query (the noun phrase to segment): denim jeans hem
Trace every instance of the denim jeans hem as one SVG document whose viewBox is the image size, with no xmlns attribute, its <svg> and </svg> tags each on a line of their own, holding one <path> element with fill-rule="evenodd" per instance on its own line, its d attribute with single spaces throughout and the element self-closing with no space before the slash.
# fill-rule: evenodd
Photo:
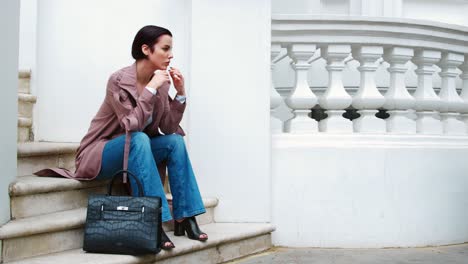
<svg viewBox="0 0 468 264">
<path fill-rule="evenodd" d="M 173 220 L 172 216 L 169 214 L 169 217 L 163 218 L 165 217 L 162 217 L 162 221 L 163 223 L 166 222 Z"/>
<path fill-rule="evenodd" d="M 198 209 L 187 212 L 178 213 L 177 216 L 175 214 L 174 217 L 175 219 L 179 219 L 189 217 L 196 216 L 201 214 L 206 213 L 206 209 L 205 208 L 201 208 L 199 209 Z"/>
</svg>

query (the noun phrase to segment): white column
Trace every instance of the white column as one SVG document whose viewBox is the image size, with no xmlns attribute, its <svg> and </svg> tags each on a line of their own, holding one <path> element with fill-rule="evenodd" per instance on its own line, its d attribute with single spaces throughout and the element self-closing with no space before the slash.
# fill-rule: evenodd
<svg viewBox="0 0 468 264">
<path fill-rule="evenodd" d="M 349 15 L 357 16 L 361 15 L 361 0 L 349 0 Z"/>
<path fill-rule="evenodd" d="M 462 91 L 460 96 L 463 100 L 464 101 L 463 106 L 461 111 L 462 113 L 462 119 L 465 123 L 468 129 L 468 55 L 465 55 L 464 63 L 459 67 L 462 71 L 462 73 L 460 76 L 461 80 L 462 78 L 463 84 Z M 468 130 L 467 131 L 468 134 Z"/>
<path fill-rule="evenodd" d="M 12 1 L 0 1 L 0 32 L 2 32 L 2 40 L 0 43 L 0 56 L 1 60 L 0 67 L 0 73 L 2 101 L 0 105 L 0 111 L 2 114 L 1 124 L 2 127 L 0 141 L 0 170 L 2 173 L 2 184 L 0 190 L 0 225 L 6 223 L 10 218 L 10 199 L 8 189 L 9 183 L 13 181 L 17 174 L 16 170 L 17 164 L 17 117 L 18 70 L 19 23 L 20 7 L 19 1 L 10 0 Z M 0 251 L 2 249 L 0 243 Z"/>
<path fill-rule="evenodd" d="M 328 86 L 326 92 L 319 99 L 320 106 L 325 109 L 328 116 L 326 119 L 320 121 L 319 126 L 321 132 L 352 133 L 352 122 L 342 116 L 346 108 L 350 106 L 352 101 L 351 97 L 344 88 L 342 80 L 342 72 L 345 67 L 344 59 L 347 58 L 351 51 L 350 45 L 330 45 L 323 48 L 321 54 L 327 61 L 326 69 L 328 70 L 329 74 Z"/>
<path fill-rule="evenodd" d="M 433 74 L 435 71 L 434 64 L 440 60 L 441 56 L 441 52 L 432 50 L 417 50 L 412 60 L 417 65 L 417 69 L 415 71 L 418 76 L 418 86 L 413 96 L 416 102 L 415 107 L 417 118 L 416 125 L 417 133 L 426 134 L 442 134 L 443 132 L 442 124 L 440 121 L 439 111 L 441 103 L 440 99 L 433 89 Z"/>
<path fill-rule="evenodd" d="M 464 56 L 456 53 L 447 52 L 442 55 L 442 58 L 438 64 L 441 69 L 440 75 L 442 79 L 441 82 L 441 89 L 439 96 L 442 102 L 440 113 L 443 126 L 444 134 L 455 135 L 466 134 L 466 125 L 458 119 L 460 116 L 460 112 L 464 106 L 464 102 L 458 94 L 456 90 L 456 78 L 458 75 L 457 67 L 461 65 L 464 60 Z"/>
<path fill-rule="evenodd" d="M 271 222 L 271 151 L 271 132 L 269 127 L 270 103 L 269 97 L 271 85 L 270 73 L 271 57 L 270 51 L 271 39 L 271 2 L 267 0 L 249 1 L 226 0 L 221 2 L 210 0 L 190 1 L 191 11 L 187 25 L 191 33 L 190 50 L 191 57 L 190 68 L 190 86 L 195 88 L 189 91 L 190 107 L 188 123 L 189 150 L 194 170 L 199 175 L 197 179 L 203 196 L 219 197 L 223 202 L 217 206 L 215 216 L 216 222 Z M 219 66 L 212 65 L 217 61 L 229 62 Z M 246 40 L 255 40 L 255 44 L 249 41 L 239 41 L 239 36 Z M 159 3 L 174 3 L 171 1 L 151 1 Z M 235 48 L 226 50 L 234 44 Z"/>
<path fill-rule="evenodd" d="M 364 16 L 382 16 L 383 14 L 383 5 L 382 1 L 370 0 L 361 0 L 361 15 Z"/>
<path fill-rule="evenodd" d="M 406 63 L 413 57 L 413 50 L 409 48 L 394 47 L 392 48 L 385 49 L 384 58 L 391 65 L 388 69 L 390 76 L 390 85 L 385 95 L 386 102 L 383 107 L 388 110 L 390 117 L 386 119 L 387 132 L 394 133 L 400 133 L 409 134 L 416 133 L 416 122 L 408 117 L 408 109 L 412 109 L 414 107 L 415 101 L 408 91 L 405 84 L 405 74 L 407 70 Z"/>
<path fill-rule="evenodd" d="M 313 14 L 320 14 L 321 12 L 321 0 L 308 0 L 301 2 L 306 6 L 304 6 L 306 10 L 306 13 Z"/>
<path fill-rule="evenodd" d="M 402 16 L 402 12 L 403 0 L 383 0 L 383 16 L 388 17 L 400 17 Z"/>
<path fill-rule="evenodd" d="M 296 75 L 294 88 L 291 96 L 285 100 L 286 104 L 292 109 L 295 116 L 292 120 L 289 121 L 291 133 L 300 133 L 317 132 L 318 130 L 317 122 L 308 116 L 311 111 L 310 109 L 316 105 L 317 99 L 315 95 L 311 90 L 308 83 L 307 76 L 310 65 L 308 61 L 313 55 L 316 49 L 316 45 L 310 44 L 292 44 L 288 49 L 288 54 L 294 61 L 293 66 Z"/>
<path fill-rule="evenodd" d="M 282 98 L 276 90 L 275 87 L 273 77 L 275 65 L 276 62 L 285 57 L 285 55 L 280 56 L 281 48 L 281 44 L 271 44 L 271 77 L 270 100 L 270 129 L 272 133 L 281 133 L 283 130 L 283 122 L 279 118 L 275 116 L 275 109 L 282 103 Z"/>
<path fill-rule="evenodd" d="M 367 133 L 385 133 L 386 129 L 385 121 L 375 116 L 378 111 L 377 109 L 383 106 L 385 102 L 385 98 L 381 95 L 376 86 L 375 79 L 375 72 L 380 64 L 375 62 L 383 55 L 383 48 L 378 46 L 364 46 L 353 49 L 353 57 L 357 59 L 360 63 L 358 69 L 361 73 L 360 82 L 360 87 L 357 93 L 353 97 L 352 106 L 357 109 L 360 116 L 359 118 L 353 120 L 353 124 L 354 132 Z"/>
</svg>

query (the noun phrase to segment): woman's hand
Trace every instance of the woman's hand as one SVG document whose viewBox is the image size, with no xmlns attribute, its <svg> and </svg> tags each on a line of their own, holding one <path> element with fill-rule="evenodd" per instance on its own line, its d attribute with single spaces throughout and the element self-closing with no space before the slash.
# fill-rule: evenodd
<svg viewBox="0 0 468 264">
<path fill-rule="evenodd" d="M 165 71 L 159 70 L 157 70 L 150 81 L 146 86 L 153 88 L 157 90 L 158 89 L 167 82 L 167 83 L 171 83 L 170 82 L 169 74 Z"/>
<path fill-rule="evenodd" d="M 185 96 L 185 89 L 184 82 L 184 78 L 180 71 L 178 69 L 171 67 L 169 71 L 170 74 L 172 79 L 173 79 L 175 89 L 176 89 L 178 95 L 182 95 Z"/>
</svg>

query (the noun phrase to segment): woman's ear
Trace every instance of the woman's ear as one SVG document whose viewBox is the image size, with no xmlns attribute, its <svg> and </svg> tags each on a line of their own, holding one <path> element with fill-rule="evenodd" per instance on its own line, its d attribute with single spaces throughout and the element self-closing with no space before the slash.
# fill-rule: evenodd
<svg viewBox="0 0 468 264">
<path fill-rule="evenodd" d="M 141 49 L 144 55 L 145 54 L 147 57 L 150 53 L 150 49 L 148 45 L 144 44 L 143 44 L 141 48 Z"/>
</svg>

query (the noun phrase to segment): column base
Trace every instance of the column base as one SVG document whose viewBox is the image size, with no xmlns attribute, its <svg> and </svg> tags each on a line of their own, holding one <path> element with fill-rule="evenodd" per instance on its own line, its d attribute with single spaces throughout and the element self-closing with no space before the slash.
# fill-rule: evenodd
<svg viewBox="0 0 468 264">
<path fill-rule="evenodd" d="M 288 125 L 288 129 L 289 133 L 314 133 L 318 132 L 318 126 L 317 121 L 309 117 L 310 110 L 294 110 L 295 118 L 289 120 Z"/>
<path fill-rule="evenodd" d="M 468 134 L 468 114 L 461 114 L 461 119 L 465 124 L 467 129 L 466 131 Z"/>
<path fill-rule="evenodd" d="M 417 117 L 416 124 L 417 133 L 422 134 L 443 134 L 443 127 L 442 123 L 439 119 L 435 118 L 438 116 L 438 112 L 432 111 L 420 111 L 416 112 Z"/>
<path fill-rule="evenodd" d="M 386 112 L 390 115 L 390 117 L 386 119 L 386 130 L 388 133 L 411 134 L 415 134 L 416 132 L 416 122 L 408 117 L 409 112 L 407 111 L 409 110 L 390 110 Z"/>
<path fill-rule="evenodd" d="M 327 118 L 319 122 L 319 131 L 321 132 L 336 133 L 351 133 L 353 132 L 353 128 L 352 123 L 350 120 L 346 119 L 342 116 L 345 111 L 346 110 L 326 110 Z"/>
<path fill-rule="evenodd" d="M 386 128 L 385 121 L 382 119 L 376 117 L 375 114 L 379 111 L 375 110 L 357 110 L 360 115 L 360 117 L 358 118 L 353 120 L 353 128 L 354 132 L 361 133 L 384 133 L 386 132 Z"/>
<path fill-rule="evenodd" d="M 467 133 L 467 126 L 464 122 L 457 119 L 461 115 L 458 113 L 442 113 L 440 114 L 442 121 L 443 129 L 443 133 L 449 135 L 466 135 Z"/>
</svg>

